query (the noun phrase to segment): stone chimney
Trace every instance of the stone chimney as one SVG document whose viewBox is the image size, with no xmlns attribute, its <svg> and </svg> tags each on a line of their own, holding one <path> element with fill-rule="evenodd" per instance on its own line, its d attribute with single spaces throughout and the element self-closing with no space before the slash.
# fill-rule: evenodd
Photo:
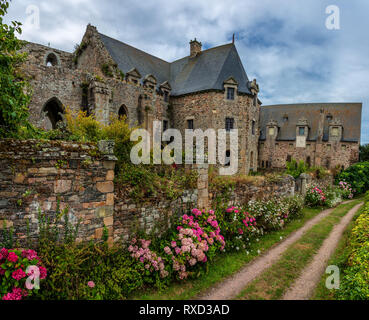
<svg viewBox="0 0 369 320">
<path fill-rule="evenodd" d="M 194 40 L 190 41 L 190 57 L 194 57 L 198 55 L 201 52 L 202 48 L 202 43 L 196 40 L 196 37 Z"/>
</svg>

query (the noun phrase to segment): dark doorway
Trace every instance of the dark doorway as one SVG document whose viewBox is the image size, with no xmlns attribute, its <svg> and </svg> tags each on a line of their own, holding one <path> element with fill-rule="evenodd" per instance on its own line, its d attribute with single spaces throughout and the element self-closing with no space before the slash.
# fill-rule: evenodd
<svg viewBox="0 0 369 320">
<path fill-rule="evenodd" d="M 122 105 L 119 110 L 118 113 L 118 115 L 119 119 L 123 119 L 127 120 L 128 116 L 127 109 L 125 105 Z"/>
<path fill-rule="evenodd" d="M 63 120 L 62 113 L 63 115 L 64 111 L 62 103 L 56 98 L 51 98 L 45 105 L 42 109 L 48 119 L 50 123 L 48 127 L 51 127 L 51 129 L 56 129 L 57 123 Z"/>
</svg>

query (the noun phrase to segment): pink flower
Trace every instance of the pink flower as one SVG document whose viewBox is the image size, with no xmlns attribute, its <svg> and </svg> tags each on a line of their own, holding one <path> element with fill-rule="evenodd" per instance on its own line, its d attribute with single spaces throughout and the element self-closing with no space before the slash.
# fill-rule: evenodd
<svg viewBox="0 0 369 320">
<path fill-rule="evenodd" d="M 172 248 L 175 248 L 177 245 L 176 241 L 172 241 L 171 244 Z"/>
<path fill-rule="evenodd" d="M 26 273 L 21 269 L 19 269 L 17 270 L 12 273 L 12 277 L 16 280 L 18 281 L 26 277 Z"/>
<path fill-rule="evenodd" d="M 7 258 L 8 254 L 8 250 L 5 248 L 4 248 L 0 250 L 0 260 L 5 259 Z"/>
<path fill-rule="evenodd" d="M 40 279 L 45 279 L 47 276 L 47 269 L 45 267 L 41 266 L 39 266 L 40 275 Z"/>
<path fill-rule="evenodd" d="M 240 227 L 238 231 L 241 236 L 243 233 L 244 233 L 242 229 Z"/>
<path fill-rule="evenodd" d="M 87 284 L 90 288 L 94 288 L 95 287 L 95 283 L 93 281 L 89 281 Z"/>
<path fill-rule="evenodd" d="M 13 252 L 9 252 L 8 255 L 7 259 L 9 259 L 7 260 L 14 263 L 18 261 L 18 257 L 17 254 L 16 254 Z"/>
<path fill-rule="evenodd" d="M 177 255 L 181 253 L 181 249 L 178 247 L 176 247 L 175 250 L 175 252 Z"/>
</svg>

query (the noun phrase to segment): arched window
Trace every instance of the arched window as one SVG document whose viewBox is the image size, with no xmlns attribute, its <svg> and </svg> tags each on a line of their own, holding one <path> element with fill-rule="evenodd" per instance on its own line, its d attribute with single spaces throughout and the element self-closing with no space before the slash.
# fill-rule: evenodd
<svg viewBox="0 0 369 320">
<path fill-rule="evenodd" d="M 58 99 L 54 97 L 49 100 L 48 101 L 44 106 L 42 110 L 46 116 L 46 119 L 48 123 L 46 125 L 46 129 L 56 129 L 57 123 L 64 120 L 63 119 L 62 114 L 64 113 L 64 109 L 62 104 Z"/>
<path fill-rule="evenodd" d="M 310 169 L 311 165 L 311 158 L 309 155 L 306 160 L 307 165 Z"/>
<path fill-rule="evenodd" d="M 125 105 L 122 105 L 119 110 L 118 113 L 119 120 L 120 119 L 125 119 L 125 121 L 128 117 L 128 114 L 127 109 Z"/>
<path fill-rule="evenodd" d="M 48 54 L 45 59 L 45 65 L 49 67 L 56 66 L 60 65 L 59 64 L 59 60 L 56 54 L 52 52 Z"/>
</svg>

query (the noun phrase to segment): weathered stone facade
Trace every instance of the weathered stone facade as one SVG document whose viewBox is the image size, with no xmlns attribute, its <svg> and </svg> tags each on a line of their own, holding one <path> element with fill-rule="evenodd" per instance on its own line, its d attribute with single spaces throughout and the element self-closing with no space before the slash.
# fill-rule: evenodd
<svg viewBox="0 0 369 320">
<path fill-rule="evenodd" d="M 14 228 L 16 237 L 21 243 L 27 236 L 27 232 L 31 239 L 38 237 L 39 227 L 39 213 L 45 214 L 52 221 L 56 218 L 58 205 L 60 211 L 68 207 L 68 214 L 69 220 L 75 227 L 80 219 L 81 220 L 77 241 L 99 240 L 102 236 L 104 224 L 108 229 L 109 241 L 113 240 L 114 182 L 114 171 L 116 158 L 108 154 L 103 154 L 95 145 L 66 142 L 42 142 L 34 140 L 25 141 L 13 140 L 0 140 L 0 229 L 5 221 L 5 226 Z M 63 216 L 57 225 L 61 226 L 64 220 Z"/>
</svg>

